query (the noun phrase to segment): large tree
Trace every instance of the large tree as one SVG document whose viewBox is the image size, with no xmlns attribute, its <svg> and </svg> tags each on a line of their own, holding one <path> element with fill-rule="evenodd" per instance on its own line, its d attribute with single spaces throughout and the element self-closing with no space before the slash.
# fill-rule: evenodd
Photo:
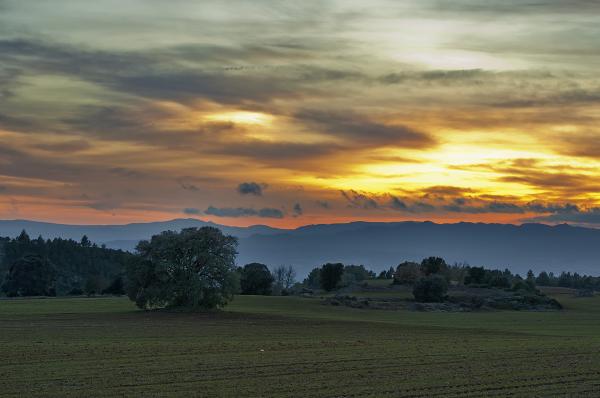
<svg viewBox="0 0 600 398">
<path fill-rule="evenodd" d="M 259 263 L 251 263 L 244 266 L 241 271 L 240 285 L 242 294 L 255 295 L 270 295 L 272 291 L 272 285 L 274 281 L 274 278 L 266 265 Z"/>
<path fill-rule="evenodd" d="M 20 296 L 41 296 L 56 295 L 54 286 L 56 273 L 55 269 L 50 262 L 46 259 L 36 255 L 26 255 L 16 261 L 11 265 L 7 276 L 2 288 L 6 295 L 11 297 Z"/>
<path fill-rule="evenodd" d="M 136 248 L 138 255 L 128 267 L 128 295 L 141 308 L 164 307 L 185 307 L 197 309 L 209 309 L 223 306 L 232 298 L 236 285 L 234 276 L 237 239 L 223 234 L 219 229 L 213 227 L 186 228 L 179 232 L 168 231 L 152 237 L 150 241 L 141 241 Z"/>
</svg>

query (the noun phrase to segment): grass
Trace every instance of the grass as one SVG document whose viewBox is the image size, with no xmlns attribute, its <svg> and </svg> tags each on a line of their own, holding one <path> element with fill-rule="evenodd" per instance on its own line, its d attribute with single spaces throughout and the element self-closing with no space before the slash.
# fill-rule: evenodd
<svg viewBox="0 0 600 398">
<path fill-rule="evenodd" d="M 538 396 L 600 396 L 600 298 L 573 298 L 565 292 L 555 292 L 567 309 L 559 312 L 420 313 L 404 311 L 361 310 L 321 305 L 319 300 L 293 297 L 238 296 L 223 312 L 196 314 L 138 311 L 126 298 L 29 299 L 0 301 L 0 394 L 4 396 L 131 396 L 316 397 L 369 397 Z"/>
</svg>

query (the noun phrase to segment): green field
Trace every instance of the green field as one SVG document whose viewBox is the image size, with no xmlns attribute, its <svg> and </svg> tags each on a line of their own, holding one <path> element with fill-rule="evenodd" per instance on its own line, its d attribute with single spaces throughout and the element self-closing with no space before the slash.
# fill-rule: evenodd
<svg viewBox="0 0 600 398">
<path fill-rule="evenodd" d="M 0 301 L 0 395 L 5 396 L 132 396 L 317 397 L 370 397 L 537 396 L 600 396 L 600 298 L 574 298 L 567 294 L 558 294 L 566 309 L 558 312 L 425 313 L 402 311 L 361 310 L 322 305 L 317 298 L 237 296 L 224 312 L 201 314 L 138 311 L 126 298 L 25 299 Z"/>
</svg>

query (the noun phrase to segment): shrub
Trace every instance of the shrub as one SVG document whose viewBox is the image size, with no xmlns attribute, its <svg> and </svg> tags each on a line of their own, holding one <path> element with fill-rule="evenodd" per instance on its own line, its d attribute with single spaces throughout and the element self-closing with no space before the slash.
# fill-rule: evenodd
<svg viewBox="0 0 600 398">
<path fill-rule="evenodd" d="M 418 280 L 413 289 L 413 294 L 417 302 L 443 302 L 446 296 L 448 285 L 446 280 L 443 276 L 437 275 L 433 275 L 431 276 L 422 278 Z"/>
</svg>

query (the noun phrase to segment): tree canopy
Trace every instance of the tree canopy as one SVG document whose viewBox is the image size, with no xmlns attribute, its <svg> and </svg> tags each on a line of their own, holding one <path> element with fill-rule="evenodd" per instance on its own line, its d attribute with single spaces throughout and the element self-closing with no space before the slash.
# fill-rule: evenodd
<svg viewBox="0 0 600 398">
<path fill-rule="evenodd" d="M 241 271 L 240 285 L 242 294 L 257 295 L 270 295 L 272 291 L 272 285 L 274 281 L 274 278 L 266 265 L 259 263 L 251 263 L 244 266 Z"/>
<path fill-rule="evenodd" d="M 320 272 L 320 278 L 321 288 L 327 291 L 334 290 L 338 285 L 341 280 L 342 276 L 344 272 L 344 265 L 340 263 L 328 263 L 323 265 Z"/>
<path fill-rule="evenodd" d="M 10 268 L 2 288 L 6 295 L 10 297 L 21 296 L 52 296 L 56 295 L 55 286 L 56 271 L 54 267 L 48 260 L 36 255 L 27 255 L 13 262 Z"/>
<path fill-rule="evenodd" d="M 231 236 L 225 235 L 215 227 L 185 228 L 180 232 L 167 231 L 152 237 L 150 241 L 141 241 L 137 247 L 138 256 L 134 258 L 127 268 L 128 284 L 128 296 L 141 308 L 168 307 L 186 307 L 196 309 L 209 309 L 224 306 L 232 297 L 235 290 L 235 260 L 237 253 L 237 239 Z"/>
</svg>

